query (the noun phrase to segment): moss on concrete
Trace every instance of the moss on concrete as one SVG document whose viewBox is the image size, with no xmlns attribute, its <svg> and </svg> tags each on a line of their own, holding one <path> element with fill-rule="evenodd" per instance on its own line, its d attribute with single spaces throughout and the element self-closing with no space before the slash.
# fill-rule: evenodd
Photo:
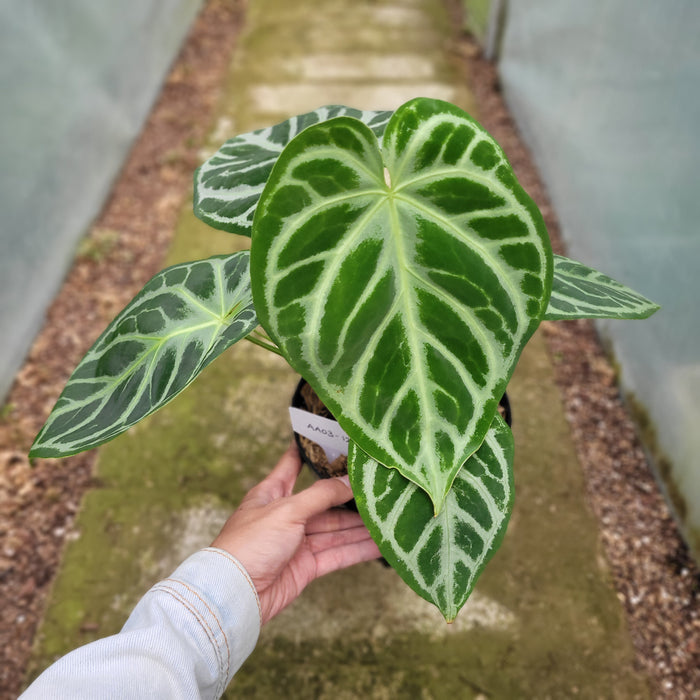
<svg viewBox="0 0 700 700">
<path fill-rule="evenodd" d="M 313 109 L 325 104 L 342 104 L 365 109 L 390 109 L 415 96 L 440 96 L 469 109 L 473 103 L 469 90 L 457 79 L 452 59 L 445 49 L 450 30 L 448 16 L 442 3 L 429 0 L 394 2 L 387 0 L 363 0 L 350 4 L 345 0 L 307 0 L 303 8 L 285 0 L 266 0 L 249 4 L 247 26 L 243 33 L 227 82 L 223 106 L 225 114 L 232 115 L 230 124 L 239 132 L 268 125 L 296 113 Z M 408 77 L 360 70 L 360 75 L 348 76 L 346 70 L 363 66 L 374 57 L 402 57 L 407 55 L 424 58 L 431 70 L 430 76 L 418 75 Z M 327 61 L 329 57 L 342 57 L 346 67 L 342 74 L 332 74 Z"/>
<path fill-rule="evenodd" d="M 479 41 L 483 46 L 488 32 L 492 0 L 461 0 L 465 11 L 465 26 Z"/>
<path fill-rule="evenodd" d="M 516 510 L 504 544 L 483 575 L 476 592 L 453 625 L 447 627 L 437 611 L 412 593 L 392 571 L 374 562 L 315 581 L 303 597 L 264 629 L 259 646 L 233 683 L 227 697 L 266 698 L 394 698 L 647 697 L 645 681 L 634 673 L 631 647 L 599 547 L 595 522 L 585 505 L 580 474 L 543 344 L 537 336 L 526 350 L 509 390 L 514 407 L 516 447 Z M 78 521 L 80 536 L 67 549 L 41 632 L 33 667 L 39 668 L 79 643 L 117 631 L 136 599 L 191 551 L 208 544 L 234 503 L 270 468 L 291 437 L 286 410 L 296 378 L 281 359 L 243 342 L 220 358 L 175 402 L 99 451 L 98 487 L 86 496 Z M 308 110 L 331 101 L 378 109 L 431 89 L 470 110 L 472 101 L 445 52 L 447 19 L 443 5 L 435 0 L 366 0 L 355 3 L 337 0 L 258 0 L 250 5 L 247 29 L 240 42 L 225 89 L 214 145 L 236 132 L 271 123 L 307 101 Z M 341 56 L 340 67 L 354 51 L 359 56 L 418 56 L 428 61 L 432 73 L 423 82 L 369 75 L 345 79 L 322 77 L 323 56 Z M 248 240 L 212 231 L 194 219 L 188 207 L 182 214 L 168 263 L 231 251 L 247 245 Z M 362 104 L 369 96 L 382 97 L 380 103 Z M 315 55 L 318 64 L 303 63 Z"/>
</svg>

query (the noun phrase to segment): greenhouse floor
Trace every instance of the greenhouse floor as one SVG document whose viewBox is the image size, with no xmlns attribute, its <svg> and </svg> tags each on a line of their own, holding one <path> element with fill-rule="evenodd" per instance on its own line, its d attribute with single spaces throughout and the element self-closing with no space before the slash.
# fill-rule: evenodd
<svg viewBox="0 0 700 700">
<path fill-rule="evenodd" d="M 508 390 L 514 412 L 516 504 L 505 542 L 481 578 L 475 592 L 453 625 L 446 625 L 437 611 L 413 594 L 392 571 L 372 561 L 312 583 L 299 600 L 264 628 L 257 648 L 232 683 L 225 698 L 649 698 L 649 684 L 636 658 L 626 620 L 601 544 L 598 523 L 586 500 L 583 474 L 564 413 L 544 335 L 540 331 L 527 346 Z M 30 664 L 30 676 L 73 647 L 118 630 L 135 601 L 158 579 L 169 574 L 186 555 L 209 543 L 241 496 L 268 471 L 291 439 L 287 409 L 297 378 L 282 360 L 250 344 L 240 344 L 207 369 L 200 380 L 166 408 L 99 451 L 94 486 L 85 495 L 51 593 Z M 392 108 L 417 95 L 446 99 L 475 114 L 478 110 L 452 42 L 451 18 L 438 0 L 296 0 L 253 0 L 248 5 L 245 27 L 233 54 L 207 149 L 210 153 L 226 138 L 323 105 L 340 103 L 367 109 Z M 165 264 L 236 250 L 248 241 L 209 229 L 192 216 L 190 201 L 182 208 Z"/>
</svg>

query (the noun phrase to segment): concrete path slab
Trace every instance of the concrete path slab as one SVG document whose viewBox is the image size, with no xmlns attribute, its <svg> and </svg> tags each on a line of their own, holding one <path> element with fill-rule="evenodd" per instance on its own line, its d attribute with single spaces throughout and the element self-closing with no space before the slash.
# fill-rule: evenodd
<svg viewBox="0 0 700 700">
<path fill-rule="evenodd" d="M 299 600 L 264 629 L 258 648 L 231 685 L 226 698 L 648 698 L 645 679 L 637 675 L 622 612 L 610 583 L 593 518 L 584 501 L 582 480 L 542 339 L 537 335 L 527 347 L 509 390 L 514 409 L 516 449 L 516 508 L 506 539 L 456 623 L 448 627 L 434 609 L 411 592 L 392 571 L 372 562 L 315 582 Z M 297 379 L 281 359 L 242 342 L 206 370 L 200 379 L 172 404 L 101 450 L 98 467 L 99 487 L 87 495 L 78 521 L 79 537 L 68 547 L 39 638 L 33 669 L 39 669 L 72 647 L 118 630 L 135 601 L 153 582 L 170 573 L 184 556 L 209 543 L 234 504 L 266 473 L 291 438 L 286 409 Z M 440 0 L 251 0 L 246 28 L 231 66 L 212 149 L 225 138 L 325 104 L 340 103 L 367 109 L 393 108 L 414 96 L 436 96 L 474 112 L 469 91 L 451 65 L 446 46 L 449 35 L 448 17 Z M 183 210 L 169 263 L 244 248 L 248 240 L 212 231 L 194 219 L 189 209 Z"/>
</svg>

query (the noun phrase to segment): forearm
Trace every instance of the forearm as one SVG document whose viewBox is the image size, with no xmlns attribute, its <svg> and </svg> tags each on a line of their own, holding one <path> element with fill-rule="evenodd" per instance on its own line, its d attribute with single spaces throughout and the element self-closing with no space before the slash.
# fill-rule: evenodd
<svg viewBox="0 0 700 700">
<path fill-rule="evenodd" d="M 26 691 L 21 700 L 76 698 L 218 698 L 254 647 L 260 630 L 260 613 L 255 589 L 243 567 L 229 553 L 209 547 L 191 556 L 168 578 L 155 585 L 139 602 L 119 634 L 85 645 L 63 657 L 45 671 Z"/>
</svg>

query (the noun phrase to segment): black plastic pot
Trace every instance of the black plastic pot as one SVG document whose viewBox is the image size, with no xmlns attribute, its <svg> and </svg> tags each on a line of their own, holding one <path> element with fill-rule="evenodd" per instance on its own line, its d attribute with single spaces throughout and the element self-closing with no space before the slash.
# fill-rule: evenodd
<svg viewBox="0 0 700 700">
<path fill-rule="evenodd" d="M 294 436 L 302 462 L 312 470 L 318 478 L 330 478 L 347 473 L 347 458 L 340 458 L 333 463 L 341 468 L 335 473 L 329 466 L 324 451 L 319 446 L 316 452 L 317 459 L 312 458 L 307 449 L 308 444 L 315 445 L 312 441 L 294 432 Z M 311 388 L 303 377 L 301 378 L 292 397 L 292 407 L 319 414 L 318 407 L 316 409 L 308 403 L 304 395 L 306 387 Z M 352 510 L 357 511 L 356 500 L 352 499 L 343 505 Z M 333 419 L 332 413 L 324 406 L 320 415 Z M 345 464 L 340 464 L 339 460 L 344 460 Z"/>
<path fill-rule="evenodd" d="M 299 434 L 295 432 L 294 435 L 302 461 L 309 466 L 316 475 L 320 478 L 328 478 L 338 475 L 331 473 L 310 456 Z M 301 378 L 292 398 L 292 406 L 298 408 L 309 411 L 314 412 L 304 396 L 304 389 L 308 384 L 305 379 Z M 499 403 L 502 415 L 508 426 L 512 427 L 512 413 L 510 403 L 507 395 L 505 392 Z M 324 406 L 324 416 L 333 418 L 332 414 Z M 355 508 L 354 500 L 351 507 Z"/>
<path fill-rule="evenodd" d="M 509 427 L 512 427 L 512 415 L 511 406 L 508 397 L 507 393 L 504 393 L 499 402 L 499 406 L 502 410 L 502 415 L 505 421 Z"/>
<path fill-rule="evenodd" d="M 329 478 L 339 474 L 332 474 L 324 467 L 311 458 L 299 434 L 294 432 L 295 439 L 302 461 L 320 478 Z M 301 378 L 293 395 L 291 405 L 304 410 L 314 412 L 304 396 L 305 390 L 308 384 L 305 379 Z M 512 414 L 509 400 L 505 392 L 499 404 L 503 416 L 509 426 L 512 426 Z M 344 503 L 344 507 L 357 512 L 357 506 L 354 499 Z M 319 402 L 322 407 L 321 415 L 330 418 L 334 418 L 329 410 Z M 378 561 L 385 567 L 390 568 L 390 564 L 382 557 Z M 327 463 L 323 449 L 317 446 L 323 456 L 323 460 Z M 310 439 L 309 443 L 314 444 Z"/>
</svg>

